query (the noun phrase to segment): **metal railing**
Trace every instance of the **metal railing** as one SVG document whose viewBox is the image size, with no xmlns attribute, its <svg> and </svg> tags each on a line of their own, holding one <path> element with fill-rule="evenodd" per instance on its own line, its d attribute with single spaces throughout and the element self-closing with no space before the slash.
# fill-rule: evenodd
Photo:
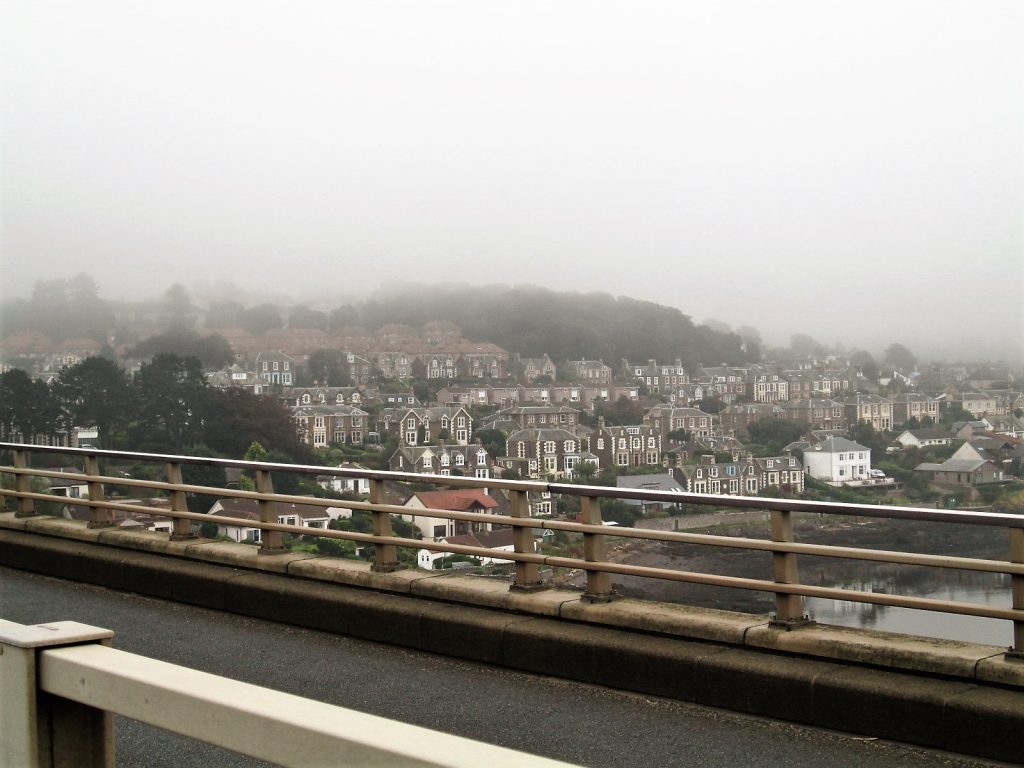
<svg viewBox="0 0 1024 768">
<path fill-rule="evenodd" d="M 110 648 L 113 632 L 72 622 L 26 626 L 0 619 L 0 765 L 23 768 L 54 768 L 71 765 L 83 768 L 112 768 L 114 762 L 112 714 L 120 715 L 278 765 L 302 768 L 318 765 L 386 765 L 407 768 L 475 768 L 481 764 L 503 768 L 526 765 L 556 768 L 568 764 L 336 706 Z"/>
<path fill-rule="evenodd" d="M 217 524 L 261 529 L 260 551 L 269 554 L 283 552 L 283 534 L 339 539 L 374 545 L 373 569 L 387 571 L 400 568 L 399 547 L 492 558 L 496 552 L 488 548 L 395 536 L 391 516 L 422 516 L 487 525 L 511 526 L 515 551 L 500 553 L 501 559 L 514 562 L 513 590 L 530 591 L 544 588 L 540 566 L 580 570 L 586 573 L 585 601 L 602 602 L 614 598 L 610 577 L 614 574 L 758 591 L 775 595 L 774 624 L 788 627 L 804 622 L 803 597 L 814 597 L 1012 621 L 1014 656 L 1024 650 L 1024 515 L 737 496 L 725 496 L 578 485 L 569 483 L 484 479 L 180 456 L 0 443 L 0 451 L 11 451 L 12 462 L 0 471 L 14 476 L 14 487 L 0 490 L 1 495 L 15 499 L 17 517 L 35 516 L 34 501 L 55 501 L 52 495 L 31 491 L 30 477 L 58 478 L 88 483 L 90 497 L 73 503 L 91 508 L 90 528 L 111 526 L 113 510 L 173 517 L 172 538 L 195 538 L 193 523 L 211 521 L 210 515 L 186 511 L 188 493 L 257 500 L 260 512 L 259 521 L 217 515 Z M 1004 528 L 1008 534 L 1009 560 L 996 560 L 795 542 L 793 513 L 962 524 Z M 1011 575 L 1013 604 L 1009 607 L 811 585 L 800 582 L 797 557 L 807 555 Z M 761 510 L 770 514 L 770 536 L 766 539 L 602 525 L 601 499 Z M 610 538 L 683 543 L 771 553 L 772 577 L 761 579 L 625 564 L 608 559 L 606 539 Z M 382 502 L 387 482 L 423 484 L 447 488 L 484 488 L 508 492 L 510 515 L 409 507 Z M 347 501 L 273 493 L 272 472 L 369 479 L 369 501 Z M 279 502 L 367 511 L 373 518 L 373 533 L 314 528 L 278 523 L 276 506 Z M 255 476 L 255 492 L 182 483 L 182 467 L 189 465 L 241 469 Z M 529 517 L 528 496 L 531 492 L 579 498 L 580 521 Z M 582 535 L 582 558 L 536 552 L 533 542 L 535 528 Z M 102 475 L 99 470 L 101 462 L 158 462 L 166 466 L 167 482 Z M 119 502 L 104 497 L 105 485 L 125 486 L 168 494 L 171 509 Z M 84 471 L 78 474 L 29 467 L 32 453 L 73 456 L 83 461 Z"/>
</svg>

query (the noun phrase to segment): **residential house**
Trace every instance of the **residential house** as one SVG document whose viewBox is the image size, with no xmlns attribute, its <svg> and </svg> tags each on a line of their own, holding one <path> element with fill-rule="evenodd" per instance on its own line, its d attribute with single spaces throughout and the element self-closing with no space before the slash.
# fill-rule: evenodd
<svg viewBox="0 0 1024 768">
<path fill-rule="evenodd" d="M 410 509 L 423 510 L 445 510 L 461 512 L 485 514 L 498 507 L 499 503 L 482 489 L 460 489 L 456 490 L 421 491 L 415 492 L 403 506 Z M 437 540 L 444 537 L 493 530 L 490 522 L 455 520 L 416 513 L 399 515 L 402 519 L 412 523 L 424 538 Z"/>
<path fill-rule="evenodd" d="M 699 463 L 695 465 L 691 464 L 677 466 L 673 471 L 686 492 L 693 493 L 719 495 L 740 495 L 755 496 L 760 489 L 760 476 L 754 464 L 749 461 L 718 463 L 713 455 L 702 455 Z"/>
<path fill-rule="evenodd" d="M 747 371 L 739 368 L 723 366 L 700 366 L 691 380 L 704 386 L 704 397 L 713 397 L 727 404 L 734 403 L 746 397 L 748 392 L 747 383 Z"/>
<path fill-rule="evenodd" d="M 331 443 L 360 445 L 364 443 L 369 426 L 369 413 L 353 406 L 330 404 L 328 405 L 303 405 L 292 408 L 293 418 L 296 422 L 299 438 L 307 444 L 316 447 L 325 447 Z"/>
<path fill-rule="evenodd" d="M 778 403 L 790 400 L 788 379 L 777 371 L 765 365 L 754 365 L 749 369 L 747 383 L 747 390 L 752 396 L 754 403 Z"/>
<path fill-rule="evenodd" d="M 940 463 L 923 463 L 915 467 L 915 471 L 927 473 L 932 484 L 947 486 L 975 486 L 989 483 L 1000 482 L 1004 479 L 1003 468 L 993 460 L 984 449 L 980 449 L 968 442 L 961 446 L 951 457 Z"/>
<path fill-rule="evenodd" d="M 722 432 L 731 432 L 744 439 L 749 437 L 748 426 L 762 419 L 768 418 L 783 419 L 789 418 L 789 414 L 782 406 L 768 402 L 754 402 L 756 403 L 737 404 L 726 406 L 718 415 Z"/>
<path fill-rule="evenodd" d="M 667 442 L 669 433 L 675 431 L 684 430 L 692 436 L 707 436 L 713 433 L 713 416 L 694 407 L 678 407 L 662 404 L 653 407 L 647 411 L 643 418 L 644 424 L 654 428 L 662 442 Z"/>
<path fill-rule="evenodd" d="M 416 378 L 432 380 L 443 379 L 454 379 L 457 375 L 456 358 L 454 354 L 449 352 L 434 352 L 417 355 L 413 363 L 413 374 Z"/>
<path fill-rule="evenodd" d="M 525 405 L 505 408 L 485 418 L 483 424 L 485 428 L 492 428 L 496 422 L 510 422 L 515 424 L 521 429 L 560 427 L 574 432 L 579 423 L 580 411 L 572 407 L 550 405 L 544 406 Z"/>
<path fill-rule="evenodd" d="M 633 382 L 644 387 L 651 393 L 659 393 L 663 391 L 671 391 L 681 386 L 689 383 L 689 379 L 680 360 L 676 360 L 673 365 L 665 364 L 659 365 L 656 360 L 652 359 L 645 364 L 631 363 L 627 360 L 622 360 L 622 369 L 625 380 Z"/>
<path fill-rule="evenodd" d="M 265 351 L 258 354 L 255 359 L 256 373 L 266 383 L 271 385 L 292 386 L 294 381 L 293 377 L 295 369 L 293 358 L 279 351 Z"/>
<path fill-rule="evenodd" d="M 258 501 L 254 499 L 244 499 L 222 498 L 213 504 L 208 513 L 218 525 L 218 535 L 227 537 L 236 542 L 247 541 L 257 543 L 261 542 L 262 531 L 258 527 L 226 522 L 222 522 L 220 518 L 228 518 L 259 522 L 260 516 Z M 277 524 L 300 526 L 315 529 L 327 529 L 331 520 L 351 516 L 351 510 L 338 507 L 328 507 L 305 504 L 291 504 L 276 501 L 276 520 Z"/>
<path fill-rule="evenodd" d="M 620 426 L 606 426 L 602 417 L 588 439 L 589 451 L 597 457 L 599 466 L 603 468 L 614 467 L 657 466 L 661 464 L 662 437 L 656 426 L 648 424 Z"/>
<path fill-rule="evenodd" d="M 832 399 L 824 398 L 802 398 L 795 400 L 791 400 L 782 406 L 786 412 L 787 418 L 805 424 L 808 428 L 821 430 L 846 429 L 845 408 L 843 403 Z"/>
<path fill-rule="evenodd" d="M 956 395 L 953 400 L 953 407 L 959 406 L 976 417 L 980 418 L 989 414 L 1004 415 L 999 413 L 1000 399 L 990 393 L 976 392 L 964 392 Z"/>
<path fill-rule="evenodd" d="M 916 419 L 919 423 L 926 418 L 930 419 L 932 423 L 938 423 L 941 417 L 940 400 L 922 393 L 902 393 L 891 397 L 893 408 L 893 424 L 902 425 L 912 418 Z"/>
<path fill-rule="evenodd" d="M 878 395 L 858 393 L 847 398 L 844 404 L 844 411 L 847 423 L 852 426 L 862 422 L 869 424 L 877 431 L 890 430 L 893 426 L 893 402 Z"/>
<path fill-rule="evenodd" d="M 833 485 L 857 484 L 861 481 L 871 481 L 871 449 L 847 439 L 838 437 L 831 437 L 820 444 L 805 451 L 803 455 L 803 462 L 806 472 L 814 478 Z"/>
<path fill-rule="evenodd" d="M 510 527 L 495 530 L 472 532 L 458 535 L 446 536 L 437 539 L 438 543 L 485 548 L 495 552 L 494 556 L 477 557 L 480 565 L 504 564 L 514 562 L 501 557 L 499 553 L 510 553 L 515 551 L 514 542 L 514 532 Z M 421 568 L 432 570 L 437 562 L 451 554 L 447 552 L 435 552 L 421 548 L 417 555 L 417 565 Z M 539 547 L 538 543 L 534 542 L 535 552 Z"/>
<path fill-rule="evenodd" d="M 400 446 L 389 459 L 389 469 L 393 471 L 423 474 L 462 476 L 480 478 L 488 478 L 493 475 L 494 459 L 480 443 L 461 446 L 454 445 Z"/>
<path fill-rule="evenodd" d="M 326 490 L 330 490 L 339 493 L 349 493 L 367 496 L 370 491 L 370 479 L 364 476 L 322 475 L 316 477 L 317 484 Z M 336 468 L 344 470 L 350 470 L 358 472 L 367 472 L 369 468 L 357 463 L 343 462 Z"/>
<path fill-rule="evenodd" d="M 508 360 L 508 353 L 495 345 L 491 344 L 469 345 L 462 349 L 457 361 L 457 368 L 459 375 L 464 378 L 488 379 L 504 379 L 508 374 L 507 366 Z"/>
<path fill-rule="evenodd" d="M 660 474 L 623 475 L 616 477 L 616 487 L 634 490 L 668 492 L 685 492 L 684 488 L 673 473 L 662 473 Z M 679 505 L 679 501 L 634 499 L 626 498 L 622 500 L 628 505 L 634 507 L 639 506 L 644 514 L 651 511 L 667 509 Z"/>
<path fill-rule="evenodd" d="M 463 407 L 436 406 L 428 408 L 413 408 L 397 411 L 386 408 L 382 415 L 383 430 L 398 436 L 401 445 L 410 446 L 433 443 L 441 440 L 450 441 L 459 445 L 468 445 L 473 429 L 473 421 L 467 409 Z M 397 419 L 392 418 L 401 412 Z"/>
<path fill-rule="evenodd" d="M 574 381 L 589 385 L 600 384 L 607 385 L 612 383 L 613 369 L 599 360 L 577 360 L 567 362 L 568 378 Z"/>
<path fill-rule="evenodd" d="M 907 430 L 902 433 L 893 441 L 903 447 L 914 447 L 918 448 L 936 446 L 951 445 L 954 439 L 953 435 L 948 432 L 938 429 L 922 428 L 924 429 Z"/>
<path fill-rule="evenodd" d="M 506 442 L 506 456 L 498 458 L 497 462 L 501 467 L 517 469 L 522 476 L 537 479 L 546 477 L 563 478 L 571 478 L 575 467 L 581 462 L 584 447 L 576 434 L 563 428 L 536 428 L 521 430 L 510 435 Z"/>
<path fill-rule="evenodd" d="M 374 378 L 374 364 L 367 358 L 350 351 L 345 353 L 345 365 L 349 379 L 355 386 L 363 386 L 372 382 Z"/>
<path fill-rule="evenodd" d="M 557 376 L 557 370 L 555 365 L 548 355 L 544 354 L 541 358 L 536 358 L 517 356 L 516 363 L 516 369 L 520 382 L 527 384 L 532 384 L 543 375 L 553 382 Z"/>
</svg>

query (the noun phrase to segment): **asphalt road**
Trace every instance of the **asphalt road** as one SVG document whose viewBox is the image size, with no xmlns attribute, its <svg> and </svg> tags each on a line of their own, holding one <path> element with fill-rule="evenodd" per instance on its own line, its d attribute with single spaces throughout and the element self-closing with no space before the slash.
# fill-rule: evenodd
<svg viewBox="0 0 1024 768">
<path fill-rule="evenodd" d="M 587 766 L 615 767 L 634 766 L 831 766 L 934 768 L 938 766 L 995 766 L 1003 764 L 742 715 L 719 710 L 489 667 L 479 664 L 292 627 L 0 568 L 0 618 L 25 624 L 72 620 L 114 630 L 116 648 L 426 727 Z M 169 768 L 266 765 L 123 718 L 115 719 L 117 766 Z M 335 765 L 327 755 L 322 765 Z"/>
</svg>

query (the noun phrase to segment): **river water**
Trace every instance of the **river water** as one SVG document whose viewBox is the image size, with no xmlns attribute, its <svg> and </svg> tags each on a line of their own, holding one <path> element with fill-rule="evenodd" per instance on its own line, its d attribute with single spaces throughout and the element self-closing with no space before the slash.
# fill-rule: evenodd
<svg viewBox="0 0 1024 768">
<path fill-rule="evenodd" d="M 843 601 L 808 598 L 805 602 L 805 609 L 810 616 L 821 623 L 1003 646 L 1012 645 L 1012 625 L 1009 621 Z M 1011 605 L 1010 576 L 1003 574 L 993 574 L 960 572 L 942 577 L 905 584 L 898 579 L 887 579 L 856 583 L 840 583 L 834 585 L 842 588 L 1006 607 Z"/>
<path fill-rule="evenodd" d="M 809 585 L 1004 607 L 1011 606 L 1011 576 L 1004 574 L 930 568 L 811 556 L 799 556 L 800 582 Z M 940 525 L 902 521 L 849 521 L 825 525 L 812 518 L 798 523 L 797 540 L 825 544 L 1002 560 L 1008 559 L 1008 536 L 1004 529 L 946 524 Z M 1012 643 L 1012 621 L 999 620 L 846 601 L 806 598 L 805 611 L 819 623 L 1009 647 Z M 674 569 L 771 579 L 770 554 L 673 544 L 646 546 L 624 558 L 624 562 Z M 770 594 L 627 577 L 615 577 L 616 588 L 630 596 L 759 614 L 773 611 L 774 601 Z M 764 524 L 750 518 L 732 532 L 736 535 L 763 537 Z M 723 532 L 708 519 L 709 528 L 698 532 Z"/>
</svg>

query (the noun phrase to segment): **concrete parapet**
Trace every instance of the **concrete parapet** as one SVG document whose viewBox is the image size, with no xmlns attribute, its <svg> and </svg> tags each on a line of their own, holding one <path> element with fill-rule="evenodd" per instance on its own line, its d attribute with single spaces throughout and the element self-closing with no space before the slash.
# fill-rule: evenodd
<svg viewBox="0 0 1024 768">
<path fill-rule="evenodd" d="M 769 628 L 765 617 L 625 600 L 602 604 L 581 603 L 578 593 L 551 590 L 530 594 L 510 593 L 507 581 L 409 570 L 376 575 L 365 564 L 307 555 L 259 555 L 252 546 L 205 542 L 157 542 L 158 537 L 89 528 L 76 522 L 17 518 L 0 513 L 0 565 L 370 640 L 414 648 L 532 672 L 1009 761 L 1024 762 L 1024 662 L 1004 659 L 1001 648 L 815 625 L 791 631 Z"/>
</svg>

